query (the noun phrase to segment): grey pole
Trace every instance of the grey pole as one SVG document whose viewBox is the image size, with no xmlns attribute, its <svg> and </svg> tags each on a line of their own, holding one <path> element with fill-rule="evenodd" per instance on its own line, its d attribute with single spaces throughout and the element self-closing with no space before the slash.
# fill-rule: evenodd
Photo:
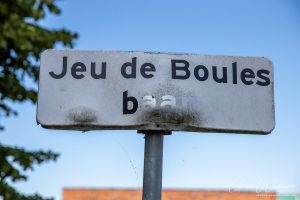
<svg viewBox="0 0 300 200">
<path fill-rule="evenodd" d="M 162 175 L 163 153 L 163 139 L 164 133 L 159 133 L 152 131 L 146 131 L 148 132 L 144 132 L 145 136 L 145 143 L 144 162 L 144 166 L 143 189 L 143 200 L 161 200 L 162 184 Z"/>
</svg>

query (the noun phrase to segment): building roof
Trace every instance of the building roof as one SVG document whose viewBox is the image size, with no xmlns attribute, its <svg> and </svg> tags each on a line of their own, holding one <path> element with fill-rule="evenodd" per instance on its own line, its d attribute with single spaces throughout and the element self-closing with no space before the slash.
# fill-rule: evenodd
<svg viewBox="0 0 300 200">
<path fill-rule="evenodd" d="M 204 190 L 163 190 L 162 196 L 162 200 L 276 200 L 276 193 L 269 192 L 269 193 L 244 192 L 238 191 L 226 191 Z M 142 200 L 142 191 L 137 189 L 64 189 L 63 194 L 63 200 Z"/>
</svg>

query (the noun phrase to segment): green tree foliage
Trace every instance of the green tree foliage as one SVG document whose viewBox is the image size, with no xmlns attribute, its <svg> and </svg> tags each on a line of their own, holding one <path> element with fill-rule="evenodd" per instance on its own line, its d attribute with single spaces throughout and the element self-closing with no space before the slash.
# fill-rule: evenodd
<svg viewBox="0 0 300 200">
<path fill-rule="evenodd" d="M 33 164 L 40 164 L 45 161 L 52 160 L 57 160 L 58 154 L 53 153 L 50 151 L 46 152 L 42 151 L 33 151 L 35 152 L 25 151 L 24 149 L 13 147 L 15 148 L 0 145 L 0 164 L 1 162 L 0 169 L 0 196 L 5 200 L 43 200 L 43 198 L 37 194 L 30 196 L 22 195 L 11 186 L 8 182 L 13 182 L 25 180 L 27 179 L 27 176 L 23 173 L 28 170 L 33 170 Z"/>
<path fill-rule="evenodd" d="M 73 40 L 77 38 L 77 34 L 64 29 L 53 30 L 40 25 L 40 20 L 44 19 L 47 14 L 60 14 L 60 10 L 57 6 L 55 0 L 0 0 L 0 119 L 12 115 L 16 115 L 17 111 L 12 108 L 13 103 L 28 101 L 35 103 L 37 99 L 37 90 L 26 87 L 25 78 L 30 79 L 37 83 L 38 78 L 38 64 L 40 53 L 46 49 L 53 48 L 58 44 L 62 44 L 63 46 L 73 48 Z M 36 151 L 27 151 L 23 149 L 15 147 L 8 147 L 0 144 L 0 199 L 9 200 L 42 200 L 43 198 L 37 194 L 29 196 L 23 195 L 13 188 L 13 182 L 26 180 L 27 176 L 23 173 L 28 170 L 32 170 L 35 164 L 40 164 L 46 161 L 56 160 L 58 155 L 52 152 Z M 4 127 L 0 125 L 1 129 Z"/>
</svg>

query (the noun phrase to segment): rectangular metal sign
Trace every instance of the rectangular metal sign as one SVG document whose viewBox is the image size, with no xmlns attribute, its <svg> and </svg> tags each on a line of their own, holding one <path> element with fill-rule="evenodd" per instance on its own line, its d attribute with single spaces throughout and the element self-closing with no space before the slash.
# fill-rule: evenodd
<svg viewBox="0 0 300 200">
<path fill-rule="evenodd" d="M 46 128 L 61 129 L 84 130 L 124 129 L 133 130 L 162 130 L 249 133 L 261 134 L 270 133 L 275 125 L 273 79 L 273 66 L 271 61 L 262 57 L 216 56 L 206 55 L 150 52 L 95 51 L 52 50 L 46 50 L 41 56 L 40 78 L 39 83 L 37 117 L 37 122 Z"/>
</svg>

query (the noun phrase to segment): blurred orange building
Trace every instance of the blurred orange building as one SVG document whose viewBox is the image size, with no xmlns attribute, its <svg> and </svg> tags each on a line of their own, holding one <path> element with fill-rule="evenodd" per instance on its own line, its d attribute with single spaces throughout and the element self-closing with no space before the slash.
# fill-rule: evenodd
<svg viewBox="0 0 300 200">
<path fill-rule="evenodd" d="M 276 193 L 264 193 L 233 191 L 225 191 L 203 190 L 163 190 L 162 196 L 162 200 L 277 200 Z M 64 189 L 63 194 L 63 200 L 142 200 L 142 190 L 132 189 Z"/>
</svg>

